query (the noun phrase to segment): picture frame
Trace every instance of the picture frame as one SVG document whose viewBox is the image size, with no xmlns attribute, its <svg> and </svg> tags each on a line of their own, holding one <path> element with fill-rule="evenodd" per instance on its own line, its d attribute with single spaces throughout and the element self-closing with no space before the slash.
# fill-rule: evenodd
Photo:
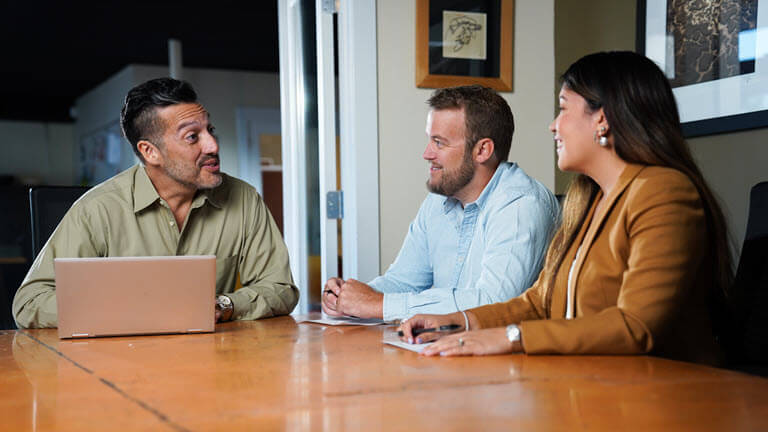
<svg viewBox="0 0 768 432">
<path fill-rule="evenodd" d="M 636 50 L 656 62 L 670 80 L 678 106 L 684 135 L 690 137 L 709 135 L 758 128 L 768 126 L 768 39 L 756 36 L 768 28 L 768 3 L 755 1 L 751 9 L 742 2 L 735 8 L 721 8 L 718 13 L 682 7 L 680 0 L 638 0 Z M 717 44 L 701 44 L 708 36 L 717 40 Z M 685 14 L 701 14 L 695 20 Z M 710 2 L 702 2 L 703 7 L 707 8 Z"/>
<path fill-rule="evenodd" d="M 512 92 L 514 9 L 514 0 L 416 0 L 416 86 L 422 88 L 440 88 L 464 85 L 478 84 L 503 92 Z"/>
</svg>

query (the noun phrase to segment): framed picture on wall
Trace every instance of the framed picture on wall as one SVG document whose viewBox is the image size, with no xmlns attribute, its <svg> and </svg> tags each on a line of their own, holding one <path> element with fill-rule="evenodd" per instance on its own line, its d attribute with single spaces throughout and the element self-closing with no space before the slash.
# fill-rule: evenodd
<svg viewBox="0 0 768 432">
<path fill-rule="evenodd" d="M 704 2 L 691 2 L 684 0 L 638 0 L 637 50 L 657 63 L 669 79 L 678 103 L 684 134 L 689 137 L 713 134 L 768 126 L 768 38 L 763 34 L 768 26 L 768 3 L 754 0 L 716 0 Z"/>
<path fill-rule="evenodd" d="M 424 88 L 439 88 L 461 85 L 478 84 L 493 88 L 499 91 L 512 91 L 514 0 L 416 0 L 416 86 Z"/>
</svg>

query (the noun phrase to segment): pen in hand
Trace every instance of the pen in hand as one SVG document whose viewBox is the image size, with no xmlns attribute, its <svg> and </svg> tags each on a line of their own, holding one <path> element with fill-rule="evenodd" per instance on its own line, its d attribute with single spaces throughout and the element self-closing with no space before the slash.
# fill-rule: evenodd
<svg viewBox="0 0 768 432">
<path fill-rule="evenodd" d="M 461 329 L 461 325 L 455 324 L 448 325 L 443 325 L 438 328 L 428 328 L 412 329 L 412 335 L 415 336 L 425 333 L 435 332 L 436 333 L 447 333 L 456 331 Z M 401 331 L 398 331 L 398 336 L 402 337 L 405 334 Z"/>
</svg>

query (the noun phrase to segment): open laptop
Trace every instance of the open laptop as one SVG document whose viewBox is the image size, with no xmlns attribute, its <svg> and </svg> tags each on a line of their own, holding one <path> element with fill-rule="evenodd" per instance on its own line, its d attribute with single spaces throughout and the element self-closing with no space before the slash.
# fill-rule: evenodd
<svg viewBox="0 0 768 432">
<path fill-rule="evenodd" d="M 55 258 L 56 293 L 58 313 L 58 333 L 60 338 L 74 338 L 123 335 L 214 332 L 215 320 L 215 256 L 204 256 L 120 257 L 100 258 Z"/>
</svg>

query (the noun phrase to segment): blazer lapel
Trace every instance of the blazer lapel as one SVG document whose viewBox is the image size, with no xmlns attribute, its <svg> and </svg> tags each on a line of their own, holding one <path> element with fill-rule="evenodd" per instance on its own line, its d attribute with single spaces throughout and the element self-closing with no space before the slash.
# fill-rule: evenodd
<svg viewBox="0 0 768 432">
<path fill-rule="evenodd" d="M 592 204 L 590 211 L 592 218 L 597 218 L 596 223 L 591 225 L 591 218 L 586 218 L 581 231 L 589 229 L 583 236 L 583 241 L 580 243 L 581 249 L 575 264 L 572 277 L 573 285 L 573 291 L 570 298 L 571 306 L 576 318 L 577 312 L 575 301 L 578 288 L 578 277 L 586 257 L 597 235 L 601 230 L 608 216 L 613 209 L 616 202 L 632 181 L 646 166 L 642 165 L 628 164 L 622 172 L 616 184 L 610 194 L 607 198 L 599 214 L 594 213 L 596 205 L 602 195 L 599 192 Z M 576 240 L 571 247 L 569 254 L 579 248 L 579 244 Z"/>
</svg>

